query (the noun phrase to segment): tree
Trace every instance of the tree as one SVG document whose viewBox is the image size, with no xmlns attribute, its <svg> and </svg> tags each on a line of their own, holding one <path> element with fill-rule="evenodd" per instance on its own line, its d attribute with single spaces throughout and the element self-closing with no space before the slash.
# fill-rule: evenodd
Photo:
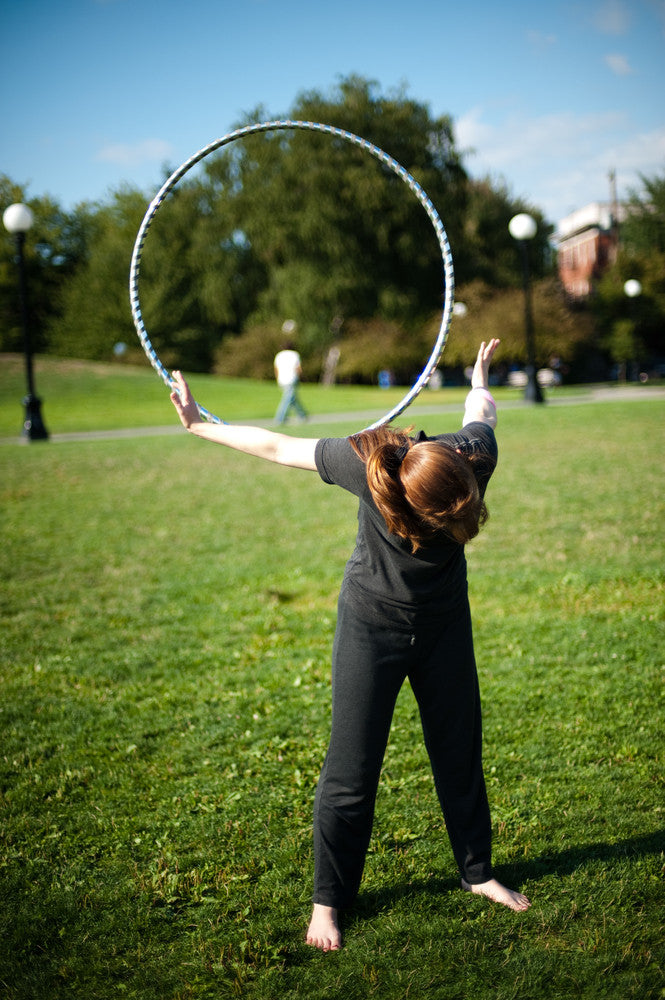
<svg viewBox="0 0 665 1000">
<path fill-rule="evenodd" d="M 453 318 L 451 333 L 442 361 L 445 367 L 463 369 L 473 362 L 479 342 L 497 337 L 501 340 L 501 363 L 525 365 L 527 361 L 523 290 L 517 287 L 498 289 L 481 281 L 475 281 L 459 288 L 458 300 L 466 305 L 466 315 Z M 534 281 L 532 287 L 532 302 L 536 347 L 536 363 L 538 367 L 548 366 L 554 357 L 559 358 L 567 367 L 575 363 L 592 334 L 592 322 L 589 316 L 572 310 L 568 307 L 554 278 L 549 277 Z M 433 342 L 434 328 L 429 332 Z"/>
<path fill-rule="evenodd" d="M 132 246 L 145 206 L 145 200 L 140 192 L 128 188 L 114 194 L 110 205 L 96 207 L 90 228 L 88 252 L 84 261 L 77 269 L 62 291 L 60 315 L 54 319 L 49 333 L 52 352 L 63 356 L 87 358 L 94 360 L 111 360 L 114 345 L 118 341 L 131 341 L 133 328 L 128 300 L 128 275 Z"/>
<path fill-rule="evenodd" d="M 53 317 L 57 315 L 62 290 L 76 270 L 86 258 L 91 228 L 93 224 L 91 210 L 84 204 L 72 213 L 64 212 L 57 203 L 47 197 L 27 199 L 25 188 L 0 175 L 0 204 L 2 211 L 12 203 L 25 202 L 34 214 L 34 224 L 27 235 L 24 248 L 27 294 L 26 299 L 32 346 L 35 351 L 45 350 L 48 346 L 49 330 Z M 22 349 L 23 334 L 19 308 L 14 238 L 1 226 L 2 231 L 0 235 L 0 351 L 16 351 Z"/>
<path fill-rule="evenodd" d="M 412 321 L 436 308 L 442 295 L 438 244 L 427 215 L 402 180 L 360 148 L 326 134 L 297 130 L 251 135 L 235 148 L 223 151 L 206 168 L 207 176 L 223 191 L 236 223 L 267 277 L 250 321 L 262 324 L 296 316 L 304 349 L 322 350 L 329 341 L 332 321 L 339 317 L 348 320 L 378 316 L 394 322 Z M 397 94 L 386 97 L 377 95 L 376 85 L 356 77 L 342 81 L 330 99 L 314 92 L 301 95 L 288 117 L 324 122 L 361 135 L 395 157 L 422 185 L 450 225 L 460 231 L 466 176 L 454 147 L 450 119 L 432 120 L 426 107 Z"/>
<path fill-rule="evenodd" d="M 665 357 L 665 341 L 662 333 L 665 328 L 665 175 L 648 179 L 642 176 L 643 192 L 633 191 L 629 199 L 626 217 L 620 227 L 620 248 L 615 264 L 599 281 L 592 304 L 592 309 L 597 322 L 601 345 L 622 370 L 628 361 L 649 363 Z M 628 279 L 638 279 L 642 291 L 636 298 L 629 298 L 623 289 Z"/>
<path fill-rule="evenodd" d="M 617 365 L 619 380 L 625 382 L 627 377 L 627 370 L 629 362 L 639 360 L 644 353 L 644 347 L 636 332 L 636 322 L 629 318 L 624 318 L 613 321 L 609 334 L 605 339 L 605 343 L 613 360 Z"/>
<path fill-rule="evenodd" d="M 621 226 L 621 243 L 630 255 L 640 255 L 654 253 L 665 254 L 665 174 L 651 178 L 641 175 L 643 191 L 631 190 L 629 197 L 626 217 Z"/>
<path fill-rule="evenodd" d="M 375 378 L 374 344 L 386 351 L 385 363 L 409 379 L 431 352 L 430 329 L 439 322 L 443 288 L 440 248 L 428 216 L 402 179 L 366 151 L 338 137 L 310 130 L 294 129 L 252 134 L 206 158 L 174 186 L 153 218 L 142 252 L 139 294 L 147 332 L 164 365 L 209 371 L 226 357 L 235 371 L 242 361 L 267 357 L 286 317 L 297 321 L 305 372 L 316 378 L 330 343 L 341 341 L 340 371 L 347 378 Z M 470 181 L 456 146 L 450 116 L 433 117 L 426 105 L 410 99 L 402 89 L 383 95 L 375 82 L 355 76 L 341 79 L 331 93 L 303 92 L 286 117 L 326 123 L 362 136 L 396 159 L 427 192 L 443 221 L 452 248 L 457 284 L 465 287 L 476 281 L 508 291 L 521 283 L 520 261 L 508 230 L 509 218 L 526 209 L 540 219 L 539 234 L 531 245 L 534 280 L 547 271 L 547 232 L 541 214 L 487 179 Z M 38 244 L 46 309 L 43 325 L 53 352 L 99 359 L 110 359 L 116 341 L 137 344 L 131 320 L 127 283 L 132 249 L 149 197 L 128 186 L 114 194 L 108 203 L 82 207 L 70 216 L 45 206 L 52 230 Z M 249 122 L 271 117 L 258 108 Z M 58 277 L 51 288 L 45 275 Z M 0 297 L 3 277 L 0 257 Z"/>
<path fill-rule="evenodd" d="M 531 272 L 534 279 L 542 278 L 549 269 L 550 257 L 548 240 L 552 229 L 539 209 L 513 197 L 504 183 L 492 181 L 487 177 L 476 180 L 469 179 L 462 237 L 459 247 L 454 248 L 458 284 L 479 280 L 494 287 L 516 286 L 522 282 L 522 272 L 515 241 L 509 232 L 509 222 L 513 216 L 525 212 L 531 215 L 537 223 L 537 234 L 528 244 Z"/>
<path fill-rule="evenodd" d="M 297 317 L 306 371 L 314 359 L 320 367 L 327 345 L 341 334 L 339 378 L 375 379 L 380 366 L 372 346 L 378 342 L 385 364 L 406 380 L 419 371 L 429 353 L 428 332 L 440 318 L 442 287 L 440 250 L 427 215 L 403 182 L 363 151 L 331 136 L 302 131 L 251 136 L 239 148 L 226 151 L 207 169 L 225 191 L 231 191 L 237 224 L 265 269 L 266 280 L 248 324 L 264 333 L 271 324 L 277 329 L 284 317 Z M 505 186 L 468 179 L 455 146 L 452 121 L 446 116 L 433 120 L 426 106 L 408 99 L 402 91 L 382 97 L 373 83 L 355 76 L 343 80 L 330 98 L 314 92 L 301 95 L 288 117 L 330 123 L 365 137 L 396 158 L 422 185 L 439 211 L 451 244 L 457 282 L 466 283 L 479 278 L 496 287 L 521 285 L 521 264 L 507 226 L 512 216 L 528 209 L 539 222 L 538 236 L 530 248 L 535 279 L 547 271 L 549 229 L 539 211 L 511 197 Z M 243 354 L 240 345 L 220 361 L 221 369 L 237 371 Z"/>
<path fill-rule="evenodd" d="M 216 203 L 207 185 L 197 178 L 179 183 L 154 216 L 143 247 L 139 279 L 139 294 L 143 319 L 150 340 L 164 365 L 202 371 L 211 370 L 215 351 L 225 330 L 237 330 L 247 305 L 247 287 L 254 278 L 247 248 L 234 234 L 221 204 Z M 128 280 L 132 251 L 148 202 L 147 196 L 136 188 L 126 187 L 114 193 L 110 204 L 97 206 L 88 257 L 63 292 L 61 316 L 53 323 L 51 339 L 54 353 L 108 361 L 118 340 L 138 346 L 129 303 Z"/>
</svg>

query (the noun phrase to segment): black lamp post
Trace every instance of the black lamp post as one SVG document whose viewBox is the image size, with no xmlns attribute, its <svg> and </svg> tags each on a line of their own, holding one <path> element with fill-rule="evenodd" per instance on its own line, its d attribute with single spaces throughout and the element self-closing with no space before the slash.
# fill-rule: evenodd
<svg viewBox="0 0 665 1000">
<path fill-rule="evenodd" d="M 23 401 L 25 410 L 23 436 L 28 441 L 48 439 L 48 433 L 44 425 L 41 414 L 41 400 L 35 395 L 31 344 L 27 310 L 24 253 L 25 238 L 34 221 L 32 211 L 25 205 L 18 203 L 8 207 L 3 214 L 3 222 L 6 228 L 15 238 L 19 279 L 19 292 L 21 315 L 23 330 L 27 394 Z"/>
<path fill-rule="evenodd" d="M 632 321 L 632 340 L 634 346 L 637 323 L 636 321 L 637 313 L 634 304 L 642 292 L 642 286 L 640 281 L 633 278 L 626 281 L 623 287 L 624 294 L 630 299 L 630 307 L 629 314 Z M 627 374 L 626 370 L 627 366 L 624 361 L 623 368 L 624 382 Z M 635 359 L 633 356 L 633 363 Z"/>
<path fill-rule="evenodd" d="M 531 288 L 527 242 L 537 234 L 537 224 L 529 214 L 521 213 L 511 219 L 509 225 L 510 233 L 519 245 L 522 263 L 525 310 L 525 326 L 527 357 L 527 383 L 525 389 L 525 400 L 532 403 L 544 403 L 544 397 L 536 376 L 535 349 L 535 342 L 531 301 Z"/>
</svg>

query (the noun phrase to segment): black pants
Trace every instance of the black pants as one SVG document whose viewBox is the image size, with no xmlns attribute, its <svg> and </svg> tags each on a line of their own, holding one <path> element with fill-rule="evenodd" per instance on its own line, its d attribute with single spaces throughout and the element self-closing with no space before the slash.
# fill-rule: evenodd
<svg viewBox="0 0 665 1000">
<path fill-rule="evenodd" d="M 357 604 L 341 593 L 333 651 L 331 740 L 317 789 L 314 808 L 315 902 L 340 908 L 350 905 L 358 892 L 371 833 L 377 788 L 397 696 L 406 676 L 410 680 L 420 711 L 424 737 L 452 849 L 461 874 L 470 883 L 479 883 L 491 878 L 491 824 L 482 766 L 481 711 L 469 607 L 466 599 L 447 620 L 406 627 L 402 620 L 398 627 L 363 620 L 357 613 Z"/>
</svg>

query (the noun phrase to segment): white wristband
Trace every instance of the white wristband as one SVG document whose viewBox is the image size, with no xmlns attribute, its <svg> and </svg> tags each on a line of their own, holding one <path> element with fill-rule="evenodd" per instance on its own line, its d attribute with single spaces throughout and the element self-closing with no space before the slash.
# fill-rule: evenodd
<svg viewBox="0 0 665 1000">
<path fill-rule="evenodd" d="M 465 406 L 468 405 L 470 397 L 472 393 L 479 393 L 494 406 L 496 410 L 496 402 L 491 394 L 488 389 L 481 387 L 473 387 L 468 394 L 465 402 Z"/>
</svg>

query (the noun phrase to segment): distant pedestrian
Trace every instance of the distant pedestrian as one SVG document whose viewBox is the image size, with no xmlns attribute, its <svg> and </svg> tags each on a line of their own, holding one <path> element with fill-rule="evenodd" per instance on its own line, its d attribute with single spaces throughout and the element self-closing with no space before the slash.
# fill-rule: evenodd
<svg viewBox="0 0 665 1000">
<path fill-rule="evenodd" d="M 295 349 L 293 342 L 288 340 L 274 358 L 275 375 L 278 385 L 282 390 L 282 397 L 275 418 L 275 423 L 284 424 L 292 408 L 302 422 L 307 419 L 307 413 L 298 397 L 298 389 L 302 370 L 300 355 Z"/>
</svg>

